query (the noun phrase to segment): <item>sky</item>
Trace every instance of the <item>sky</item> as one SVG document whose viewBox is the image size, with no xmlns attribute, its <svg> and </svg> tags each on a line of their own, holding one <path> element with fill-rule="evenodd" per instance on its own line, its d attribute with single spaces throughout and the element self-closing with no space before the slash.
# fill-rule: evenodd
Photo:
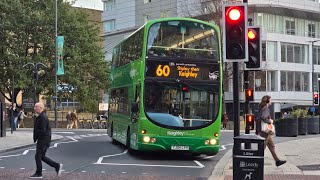
<svg viewBox="0 0 320 180">
<path fill-rule="evenodd" d="M 103 5 L 102 0 L 76 0 L 75 4 L 72 6 L 86 8 L 90 9 L 103 10 Z M 69 0 L 67 1 L 71 1 L 73 0 Z"/>
</svg>

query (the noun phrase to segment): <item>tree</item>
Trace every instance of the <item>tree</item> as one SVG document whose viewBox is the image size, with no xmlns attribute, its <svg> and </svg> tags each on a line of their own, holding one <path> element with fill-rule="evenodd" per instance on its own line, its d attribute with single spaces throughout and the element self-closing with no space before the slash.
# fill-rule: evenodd
<svg viewBox="0 0 320 180">
<path fill-rule="evenodd" d="M 46 73 L 39 77 L 37 84 L 37 94 L 42 93 L 49 95 L 53 95 L 55 84 L 54 74 L 55 34 L 55 0 L 0 0 L 0 71 L 2 72 L 0 78 L 0 89 L 1 93 L 10 92 L 11 86 L 9 79 L 14 75 L 16 80 L 15 87 L 15 92 L 22 90 L 27 94 L 31 94 L 32 88 L 27 88 L 32 85 L 32 78 L 31 69 L 24 69 L 20 67 L 29 62 L 37 63 L 40 62 L 47 65 Z M 67 84 L 73 88 L 72 93 L 81 103 L 88 101 L 97 101 L 99 90 L 108 88 L 109 64 L 104 60 L 102 48 L 99 45 L 101 40 L 99 36 L 99 28 L 96 24 L 89 23 L 87 14 L 80 9 L 72 8 L 71 3 L 60 0 L 58 2 L 58 35 L 65 36 L 64 55 L 65 75 L 59 77 L 59 84 Z M 6 97 L 10 101 L 14 102 L 17 100 Z"/>
</svg>

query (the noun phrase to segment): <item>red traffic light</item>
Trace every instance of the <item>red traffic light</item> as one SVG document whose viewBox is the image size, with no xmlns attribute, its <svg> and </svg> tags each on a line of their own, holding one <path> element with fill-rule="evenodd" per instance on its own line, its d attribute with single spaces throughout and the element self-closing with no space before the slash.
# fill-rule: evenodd
<svg viewBox="0 0 320 180">
<path fill-rule="evenodd" d="M 227 12 L 227 16 L 229 19 L 230 20 L 235 21 L 239 20 L 242 14 L 240 10 L 241 9 L 239 9 L 236 7 L 231 7 Z"/>
<path fill-rule="evenodd" d="M 318 93 L 314 93 L 314 98 L 318 98 Z"/>
<path fill-rule="evenodd" d="M 253 29 L 249 29 L 248 34 L 248 39 L 251 40 L 256 38 L 256 33 Z"/>
<path fill-rule="evenodd" d="M 252 114 L 245 114 L 245 117 L 246 129 L 251 130 L 255 129 L 254 128 L 254 115 Z"/>
<path fill-rule="evenodd" d="M 188 92 L 188 87 L 187 86 L 183 86 L 182 89 L 182 91 L 186 92 L 187 90 Z"/>
<path fill-rule="evenodd" d="M 252 89 L 245 89 L 245 101 L 254 101 L 254 90 Z"/>
</svg>

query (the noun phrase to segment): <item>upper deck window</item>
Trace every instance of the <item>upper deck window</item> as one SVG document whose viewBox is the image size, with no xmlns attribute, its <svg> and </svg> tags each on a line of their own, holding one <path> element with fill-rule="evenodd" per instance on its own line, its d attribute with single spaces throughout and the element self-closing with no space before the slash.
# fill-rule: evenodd
<svg viewBox="0 0 320 180">
<path fill-rule="evenodd" d="M 165 22 L 157 23 L 152 25 L 149 30 L 148 37 L 147 56 L 159 57 L 180 58 L 197 58 L 214 59 L 219 60 L 219 52 L 218 54 L 219 47 L 217 34 L 212 27 L 207 25 L 195 22 L 179 21 L 167 21 Z"/>
</svg>

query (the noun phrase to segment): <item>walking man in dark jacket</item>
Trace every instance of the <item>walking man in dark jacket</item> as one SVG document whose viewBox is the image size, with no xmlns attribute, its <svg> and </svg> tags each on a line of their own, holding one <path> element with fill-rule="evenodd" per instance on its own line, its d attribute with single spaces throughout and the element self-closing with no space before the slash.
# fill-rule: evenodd
<svg viewBox="0 0 320 180">
<path fill-rule="evenodd" d="M 54 167 L 56 172 L 58 176 L 61 175 L 62 165 L 54 161 L 47 157 L 46 156 L 46 152 L 50 145 L 51 141 L 51 129 L 48 118 L 44 110 L 44 104 L 40 102 L 39 102 L 34 105 L 34 110 L 37 115 L 36 119 L 34 123 L 34 128 L 33 137 L 35 144 L 37 141 L 35 158 L 37 169 L 35 174 L 29 177 L 30 178 L 42 178 L 42 162 L 40 161 L 43 161 L 49 165 L 49 166 Z"/>
</svg>

